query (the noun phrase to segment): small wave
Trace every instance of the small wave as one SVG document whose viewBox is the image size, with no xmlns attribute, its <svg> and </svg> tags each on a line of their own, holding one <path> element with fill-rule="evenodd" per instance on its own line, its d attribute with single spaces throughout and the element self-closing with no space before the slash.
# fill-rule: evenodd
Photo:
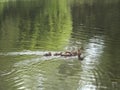
<svg viewBox="0 0 120 90">
<path fill-rule="evenodd" d="M 0 55 L 10 56 L 9 55 L 11 56 L 20 55 L 42 55 L 46 52 L 44 51 L 36 51 L 24 50 L 26 51 L 16 52 L 12 52 L 4 53 L 0 53 Z"/>
<path fill-rule="evenodd" d="M 12 56 L 25 55 L 43 55 L 48 52 L 50 52 L 54 54 L 55 53 L 57 52 L 53 51 L 36 51 L 24 50 L 25 51 L 17 52 L 12 52 L 4 53 L 0 53 L 0 55 L 8 56 Z M 57 51 L 60 52 L 62 51 Z"/>
</svg>

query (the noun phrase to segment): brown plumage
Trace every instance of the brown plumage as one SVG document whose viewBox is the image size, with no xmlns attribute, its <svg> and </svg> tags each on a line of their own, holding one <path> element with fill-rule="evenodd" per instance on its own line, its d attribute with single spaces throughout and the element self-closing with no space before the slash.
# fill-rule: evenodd
<svg viewBox="0 0 120 90">
<path fill-rule="evenodd" d="M 51 56 L 52 55 L 51 52 L 47 52 L 49 53 L 44 54 L 44 56 Z"/>
<path fill-rule="evenodd" d="M 58 53 L 55 53 L 54 56 L 58 56 L 62 54 L 62 52 Z"/>
<path fill-rule="evenodd" d="M 57 56 L 62 56 L 69 57 L 74 56 L 78 56 L 78 60 L 83 60 L 84 58 L 85 57 L 81 57 L 81 50 L 79 48 L 78 50 L 73 52 L 74 51 L 69 52 L 71 51 L 66 51 L 65 53 L 59 52 L 60 53 L 55 53 L 52 55 Z M 44 56 L 52 56 L 51 52 L 47 52 L 49 53 L 44 54 Z"/>
</svg>

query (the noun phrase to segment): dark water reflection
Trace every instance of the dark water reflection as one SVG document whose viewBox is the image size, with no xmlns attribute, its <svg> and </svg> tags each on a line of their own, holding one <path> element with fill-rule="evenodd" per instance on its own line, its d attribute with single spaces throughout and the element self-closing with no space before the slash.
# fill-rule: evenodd
<svg viewBox="0 0 120 90">
<path fill-rule="evenodd" d="M 120 39 L 119 37 L 120 33 L 119 28 L 120 30 L 120 1 L 118 0 L 103 0 L 105 1 L 97 0 L 84 1 L 82 0 L 47 0 L 13 0 L 15 1 L 0 2 L 0 90 L 120 90 L 120 56 L 120 48 L 119 50 L 120 43 Z M 79 61 L 76 57 L 62 57 L 56 56 L 46 57 L 42 55 L 50 50 L 53 53 L 67 50 L 71 50 L 73 48 L 77 48 L 81 47 L 82 45 L 84 48 L 83 52 L 86 57 L 83 61 Z"/>
</svg>

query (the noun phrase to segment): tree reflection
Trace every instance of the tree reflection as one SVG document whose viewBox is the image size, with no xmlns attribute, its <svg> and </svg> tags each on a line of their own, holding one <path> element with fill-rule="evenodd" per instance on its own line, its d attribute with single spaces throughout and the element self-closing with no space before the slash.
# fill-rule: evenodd
<svg viewBox="0 0 120 90">
<path fill-rule="evenodd" d="M 13 33 L 16 35 L 14 38 L 18 39 L 17 40 L 9 39 L 5 39 L 7 43 L 10 40 L 14 42 L 14 44 L 10 44 L 13 46 L 9 47 L 10 48 L 15 47 L 19 49 L 42 49 L 53 50 L 57 50 L 62 49 L 67 42 L 65 41 L 68 39 L 69 39 L 72 28 L 72 23 L 71 19 L 70 10 L 67 4 L 67 1 L 65 0 L 58 1 L 54 0 L 49 1 L 47 0 L 25 1 L 24 0 L 20 1 L 19 0 L 15 2 L 10 2 L 4 7 L 2 12 L 1 15 L 3 17 L 1 20 L 1 29 L 0 27 L 1 37 L 1 42 L 0 40 L 2 47 L 0 48 L 6 48 L 6 46 L 4 46 L 5 43 L 2 46 L 2 43 L 5 42 L 3 38 L 2 40 L 3 36 L 9 38 L 14 36 L 12 36 L 9 34 Z M 4 31 L 8 33 L 9 35 L 8 35 L 4 34 Z M 9 25 L 9 21 L 11 24 L 13 25 Z M 10 27 L 6 27 L 7 24 Z M 17 28 L 13 30 L 14 27 L 16 27 Z M 9 20 L 13 19 L 12 20 L 12 21 Z M 9 30 L 10 32 L 7 31 Z M 5 27 L 7 28 L 4 28 Z"/>
</svg>

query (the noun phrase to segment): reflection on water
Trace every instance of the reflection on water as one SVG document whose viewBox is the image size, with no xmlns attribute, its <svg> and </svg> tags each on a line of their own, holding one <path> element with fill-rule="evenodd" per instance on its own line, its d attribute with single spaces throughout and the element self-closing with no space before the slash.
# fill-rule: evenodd
<svg viewBox="0 0 120 90">
<path fill-rule="evenodd" d="M 99 87 L 102 88 L 103 88 L 102 84 L 101 86 L 98 85 L 98 83 L 101 83 L 96 80 L 100 78 L 97 74 L 96 76 L 96 72 L 97 66 L 99 63 L 99 59 L 97 59 L 101 57 L 100 56 L 103 50 L 103 45 L 98 44 L 97 45 L 98 41 L 102 41 L 101 38 L 99 37 L 95 37 L 91 39 L 89 39 L 89 44 L 85 47 L 87 48 L 85 52 L 86 52 L 88 56 L 86 58 L 83 62 L 82 64 L 82 68 L 83 72 L 81 74 L 81 78 L 79 82 L 79 88 L 76 90 L 91 90 L 89 89 L 96 90 L 98 88 L 99 90 Z M 97 73 L 102 73 L 98 71 L 100 70 L 97 70 Z M 97 43 L 92 43 L 95 42 Z M 100 42 L 102 43 L 104 42 Z"/>
<path fill-rule="evenodd" d="M 120 44 L 120 40 L 119 36 L 120 32 L 119 30 L 120 26 L 120 13 L 119 9 L 120 5 L 120 0 L 103 0 L 105 1 L 97 0 L 92 0 L 88 1 L 80 0 L 49 0 L 51 1 L 45 0 L 13 0 L 9 1 L 0 2 L 0 90 L 119 90 L 120 88 L 120 60 L 119 62 L 120 56 L 120 52 L 119 48 Z M 80 47 L 84 47 L 82 51 L 85 57 L 83 61 L 78 61 L 77 56 L 73 57 L 49 56 L 42 56 L 47 52 L 52 52 L 53 54 L 57 52 L 63 52 L 66 50 L 75 50 Z"/>
<path fill-rule="evenodd" d="M 22 50 L 26 49 L 35 50 L 40 49 L 55 50 L 59 50 L 63 48 L 66 44 L 67 43 L 67 39 L 70 38 L 70 34 L 72 29 L 72 24 L 70 12 L 70 8 L 68 8 L 66 0 L 63 0 L 58 2 L 54 0 L 53 0 L 50 2 L 46 2 L 46 0 L 42 1 L 37 0 L 35 1 L 19 1 L 19 0 L 15 2 L 3 3 L 3 8 L 0 15 L 2 17 L 1 20 L 3 22 L 0 22 L 1 27 L 0 28 L 1 35 L 0 36 L 0 40 L 1 44 L 0 49 L 2 51 Z"/>
</svg>

